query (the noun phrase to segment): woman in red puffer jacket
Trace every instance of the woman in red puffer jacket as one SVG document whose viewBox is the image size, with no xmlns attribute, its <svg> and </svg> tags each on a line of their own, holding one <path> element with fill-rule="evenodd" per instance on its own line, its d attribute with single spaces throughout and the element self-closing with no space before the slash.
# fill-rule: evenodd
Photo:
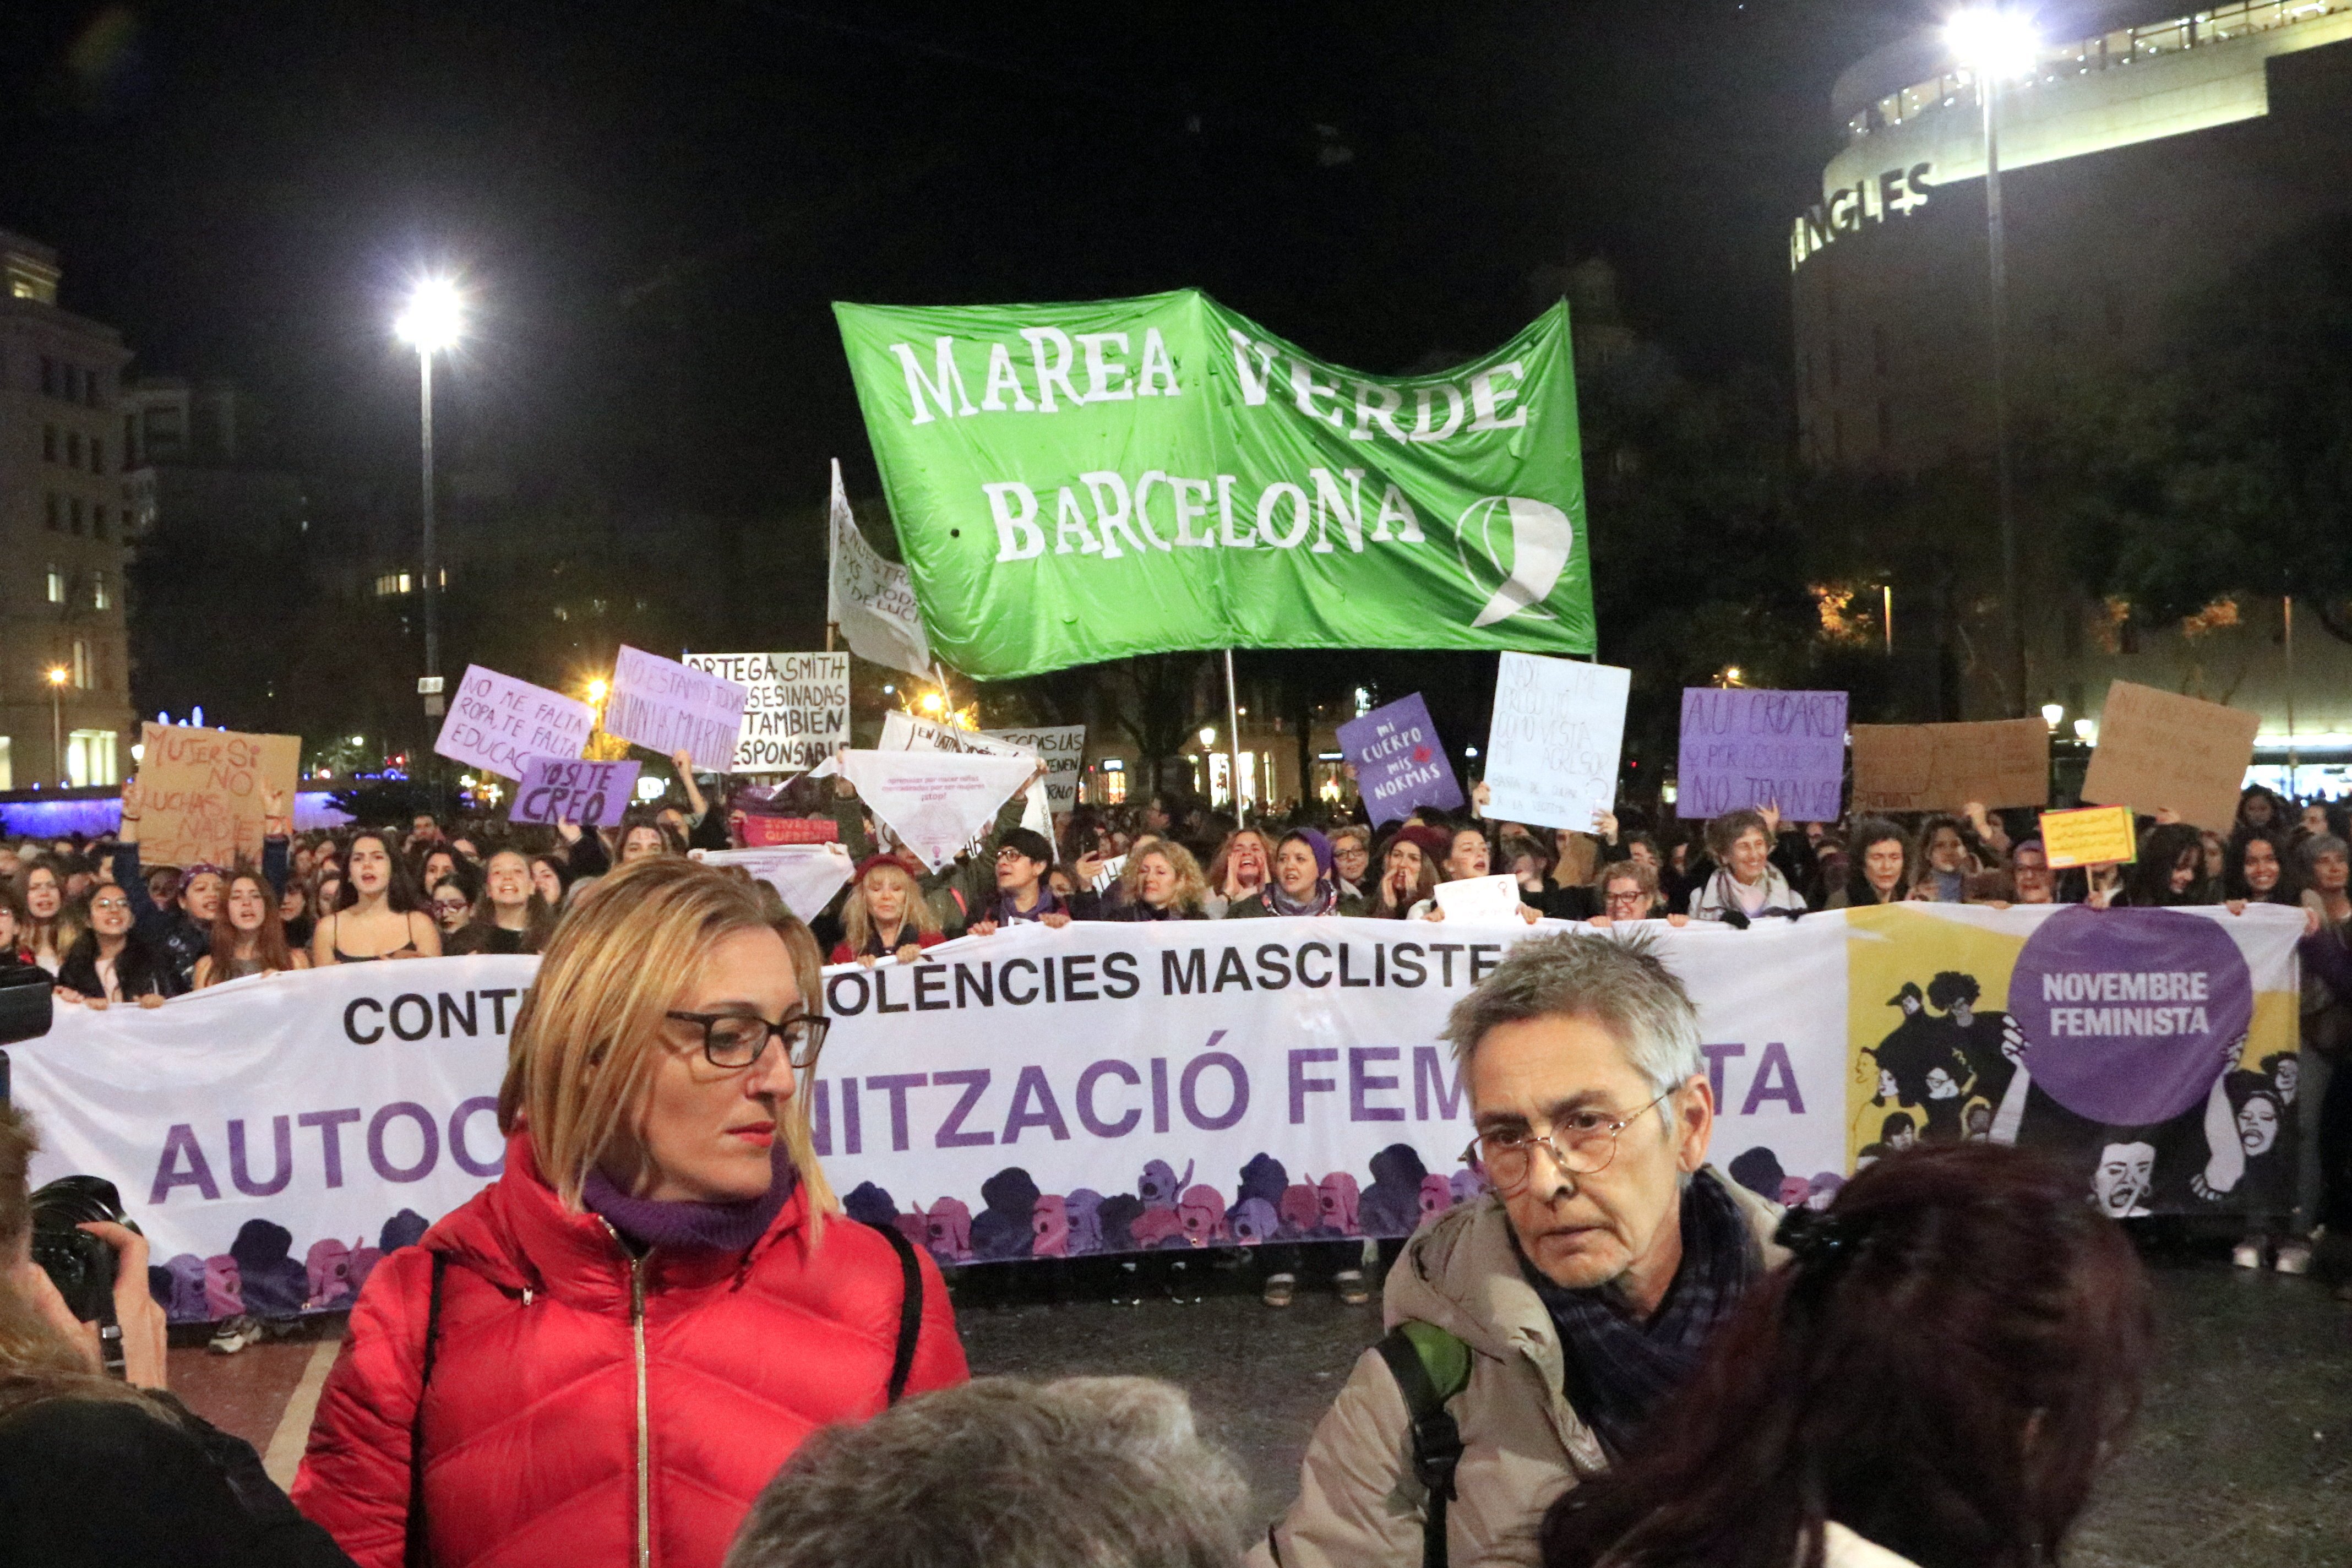
<svg viewBox="0 0 2352 1568">
<path fill-rule="evenodd" d="M 656 857 L 603 879 L 566 917 L 517 1016 L 499 1112 L 509 1148 L 500 1179 L 370 1275 L 322 1395 L 293 1498 L 363 1568 L 637 1564 L 639 1568 L 716 1568 L 759 1489 L 812 1431 L 872 1415 L 898 1395 L 962 1382 L 969 1375 L 942 1282 L 931 1259 L 841 1215 L 813 1152 L 804 1087 L 824 1034 L 814 945 L 795 921 L 786 937 L 766 922 L 747 882 L 690 861 Z"/>
</svg>

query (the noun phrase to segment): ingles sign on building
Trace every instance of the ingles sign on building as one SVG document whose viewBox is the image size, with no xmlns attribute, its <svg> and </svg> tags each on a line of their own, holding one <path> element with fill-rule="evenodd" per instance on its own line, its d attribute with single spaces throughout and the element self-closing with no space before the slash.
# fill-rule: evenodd
<svg viewBox="0 0 2352 1568">
<path fill-rule="evenodd" d="M 1793 221 L 1790 243 L 1791 271 L 1843 237 L 1861 234 L 1864 225 L 1884 223 L 1890 215 L 1907 216 L 1928 204 L 1934 163 L 1923 161 L 1905 168 L 1888 169 L 1874 178 L 1832 192 L 1825 202 L 1815 205 Z"/>
</svg>

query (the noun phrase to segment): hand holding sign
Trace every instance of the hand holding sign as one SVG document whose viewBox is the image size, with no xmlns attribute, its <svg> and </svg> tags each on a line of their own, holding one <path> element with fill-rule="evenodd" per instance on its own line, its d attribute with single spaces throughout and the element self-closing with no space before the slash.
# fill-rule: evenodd
<svg viewBox="0 0 2352 1568">
<path fill-rule="evenodd" d="M 625 645 L 620 648 L 604 716 L 605 732 L 665 755 L 681 747 L 690 752 L 697 765 L 712 773 L 726 773 L 732 765 L 750 694 L 743 685 Z"/>
<path fill-rule="evenodd" d="M 1481 813 L 1490 818 L 1580 831 L 1593 830 L 1614 804 L 1630 675 L 1624 668 L 1507 651 L 1500 657 L 1486 775 L 1493 794 Z"/>
<path fill-rule="evenodd" d="M 299 739 L 149 723 L 142 726 L 142 750 L 136 796 L 127 803 L 127 820 L 141 820 L 140 837 L 149 863 L 161 865 L 231 864 L 239 857 L 258 859 L 266 833 L 264 791 L 275 789 L 281 803 L 292 791 L 299 761 Z"/>
<path fill-rule="evenodd" d="M 2261 720 L 2253 713 L 2116 679 L 2112 682 L 2100 717 L 2098 737 L 2081 794 L 2084 801 L 2130 807 L 2153 816 L 2168 808 L 2200 827 L 2226 834 L 2233 827 L 2241 787 Z"/>
</svg>

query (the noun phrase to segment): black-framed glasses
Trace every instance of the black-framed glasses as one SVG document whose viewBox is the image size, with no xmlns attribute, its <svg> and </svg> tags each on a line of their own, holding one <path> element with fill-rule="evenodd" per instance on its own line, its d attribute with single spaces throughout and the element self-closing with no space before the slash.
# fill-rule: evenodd
<svg viewBox="0 0 2352 1568">
<path fill-rule="evenodd" d="M 829 1028 L 830 1018 L 796 1014 L 776 1022 L 750 1015 L 671 1011 L 665 1015 L 669 1019 L 698 1025 L 703 1032 L 703 1053 L 712 1065 L 724 1068 L 748 1068 L 759 1060 L 772 1037 L 782 1040 L 791 1066 L 797 1069 L 814 1067 Z"/>
<path fill-rule="evenodd" d="M 1461 1157 L 1463 1163 L 1480 1165 L 1493 1188 L 1508 1194 L 1525 1185 L 1532 1173 L 1534 1151 L 1540 1145 L 1569 1174 L 1597 1174 L 1612 1163 L 1621 1132 L 1675 1092 L 1671 1088 L 1632 1113 L 1617 1118 L 1594 1109 L 1573 1111 L 1560 1121 L 1548 1136 L 1521 1132 L 1493 1132 L 1475 1138 Z"/>
</svg>

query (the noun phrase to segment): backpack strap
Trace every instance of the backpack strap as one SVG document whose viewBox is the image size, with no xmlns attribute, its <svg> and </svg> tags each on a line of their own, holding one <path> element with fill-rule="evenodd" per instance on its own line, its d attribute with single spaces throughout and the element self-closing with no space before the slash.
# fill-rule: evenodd
<svg viewBox="0 0 2352 1568">
<path fill-rule="evenodd" d="M 412 1418 L 410 1439 L 410 1479 L 404 1558 L 404 1568 L 424 1568 L 430 1562 L 425 1530 L 424 1473 L 425 1468 L 424 1402 L 436 1358 L 438 1321 L 442 1310 L 447 1255 L 436 1249 L 430 1254 L 431 1270 L 427 1313 L 421 1355 L 422 1369 L 417 1401 Z"/>
<path fill-rule="evenodd" d="M 1415 1478 L 1427 1489 L 1423 1536 L 1423 1568 L 1447 1568 L 1446 1508 L 1455 1494 L 1455 1473 L 1464 1447 L 1456 1422 L 1445 1406 L 1447 1401 L 1468 1385 L 1470 1366 L 1469 1348 L 1457 1337 L 1426 1323 L 1407 1322 L 1390 1331 L 1376 1347 L 1397 1383 L 1407 1407 Z"/>
<path fill-rule="evenodd" d="M 918 1258 L 909 1240 L 893 1226 L 872 1226 L 890 1245 L 898 1257 L 902 1277 L 902 1297 L 893 1365 L 887 1388 L 887 1403 L 894 1405 L 902 1399 L 910 1373 L 919 1335 L 924 1300 L 924 1289 Z"/>
</svg>

